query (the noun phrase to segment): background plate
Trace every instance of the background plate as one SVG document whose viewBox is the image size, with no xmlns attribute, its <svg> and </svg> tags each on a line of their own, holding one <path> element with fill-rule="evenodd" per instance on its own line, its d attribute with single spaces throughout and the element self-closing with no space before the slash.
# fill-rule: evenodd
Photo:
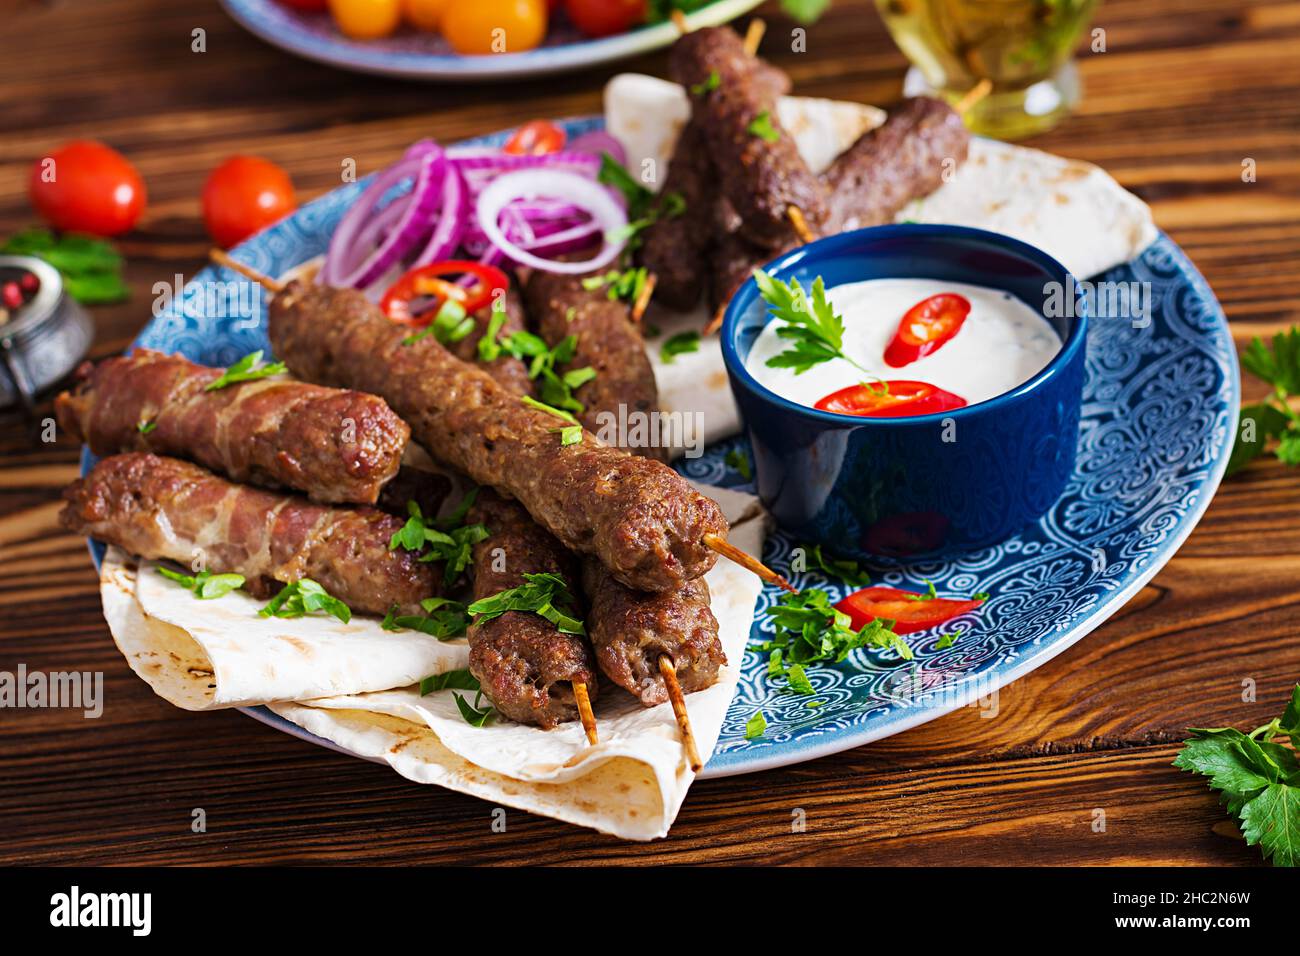
<svg viewBox="0 0 1300 956">
<path fill-rule="evenodd" d="M 904 665 L 893 654 L 858 652 L 839 666 L 809 668 L 815 697 L 795 697 L 767 680 L 765 659 L 747 652 L 737 693 L 728 711 L 717 747 L 701 776 L 725 776 L 805 761 L 889 736 L 975 702 L 1051 659 L 1106 621 L 1167 562 L 1200 519 L 1222 477 L 1235 431 L 1240 398 L 1236 355 L 1224 315 L 1206 282 L 1172 240 L 1162 234 L 1140 257 L 1097 278 L 1116 282 L 1150 282 L 1152 313 L 1146 326 L 1137 329 L 1129 319 L 1091 322 L 1077 465 L 1061 498 L 1040 522 L 998 545 L 948 561 L 873 567 L 878 582 L 924 590 L 923 578 L 933 581 L 940 594 L 991 593 L 983 608 L 943 628 L 956 636 L 951 646 L 938 651 L 939 631 L 909 636 L 917 659 Z M 180 353 L 196 361 L 223 367 L 255 349 L 268 349 L 260 290 L 238 314 L 219 316 L 204 308 L 172 304 L 145 327 L 135 344 Z M 274 277 L 323 252 L 334 225 L 369 180 L 331 191 L 237 248 L 238 258 Z M 738 438 L 710 446 L 705 455 L 679 467 L 685 475 L 711 484 L 753 490 L 725 461 L 726 452 L 745 443 Z M 814 573 L 788 573 L 794 541 L 780 531 L 769 538 L 764 559 L 800 586 L 824 586 L 836 600 L 850 589 Z M 296 736 L 338 749 L 261 707 L 246 713 Z M 762 610 L 776 601 L 776 590 L 763 589 L 752 636 L 759 641 L 771 632 Z M 559 120 L 571 137 L 603 126 L 600 117 Z M 769 725 L 762 739 L 745 741 L 745 723 L 761 709 Z M 211 290 L 211 280 L 236 278 L 207 267 L 187 289 Z M 470 141 L 476 145 L 501 145 L 510 131 Z M 97 565 L 103 548 L 91 543 Z"/>
<path fill-rule="evenodd" d="M 310 14 L 290 9 L 273 0 L 220 0 L 230 15 L 240 24 L 265 41 L 297 55 L 347 70 L 428 81 L 472 82 L 571 71 L 637 55 L 669 45 L 679 35 L 675 25 L 666 22 L 599 39 L 586 39 L 567 23 L 555 24 L 542 46 L 526 52 L 466 57 L 454 53 L 443 38 L 403 28 L 399 34 L 384 39 L 365 41 L 348 39 L 338 31 L 328 13 Z M 714 26 L 725 23 L 758 6 L 763 0 L 719 0 L 689 16 L 691 27 Z"/>
</svg>

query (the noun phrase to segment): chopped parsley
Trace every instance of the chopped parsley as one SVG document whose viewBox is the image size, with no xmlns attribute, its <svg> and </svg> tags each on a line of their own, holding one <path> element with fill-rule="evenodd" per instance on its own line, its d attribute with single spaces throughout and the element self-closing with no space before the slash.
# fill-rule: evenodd
<svg viewBox="0 0 1300 956">
<path fill-rule="evenodd" d="M 441 522 L 425 517 L 416 501 L 407 501 L 408 519 L 404 526 L 390 537 L 389 551 L 400 547 L 409 551 L 425 552 L 417 559 L 422 562 L 443 561 L 445 565 L 443 576 L 445 582 L 452 583 L 458 579 L 470 562 L 473 545 L 487 538 L 489 532 L 484 525 Z"/>
<path fill-rule="evenodd" d="M 475 619 L 475 623 L 482 623 L 510 611 L 534 612 L 554 624 L 561 633 L 585 635 L 585 626 L 573 613 L 574 597 L 562 575 L 549 573 L 523 574 L 526 583 L 479 600 L 469 606 L 468 611 Z"/>
<path fill-rule="evenodd" d="M 188 575 L 159 566 L 155 569 L 160 575 L 181 585 L 192 592 L 197 599 L 208 600 L 222 597 L 242 587 L 245 582 L 243 575 L 233 573 L 213 574 L 207 571 L 200 571 L 193 575 Z"/>
<path fill-rule="evenodd" d="M 780 133 L 774 126 L 769 112 L 765 110 L 757 114 L 747 127 L 749 133 L 769 143 L 774 143 L 780 139 Z"/>
<path fill-rule="evenodd" d="M 803 694 L 813 693 L 813 688 L 806 674 L 805 665 L 822 662 L 840 663 L 858 648 L 893 649 L 903 660 L 911 660 L 914 655 L 906 641 L 892 630 L 893 621 L 876 618 L 856 631 L 852 629 L 850 617 L 831 606 L 827 592 L 817 589 L 806 589 L 795 594 L 783 593 L 777 604 L 764 610 L 774 621 L 776 632 L 771 640 L 756 645 L 756 650 L 769 653 L 768 676 L 785 676 L 789 690 Z"/>
<path fill-rule="evenodd" d="M 468 669 L 459 669 L 440 674 L 432 675 L 421 680 L 419 686 L 419 696 L 425 696 L 433 692 L 446 689 L 457 689 L 475 691 L 481 690 L 480 682 L 472 675 Z"/>
<path fill-rule="evenodd" d="M 625 270 L 611 270 L 602 275 L 587 276 L 581 280 L 582 287 L 588 291 L 595 291 L 604 288 L 608 299 L 612 301 L 622 300 L 634 304 L 643 292 L 648 276 L 647 270 L 642 266 Z"/>
<path fill-rule="evenodd" d="M 395 604 L 387 613 L 381 623 L 381 628 L 387 631 L 414 630 L 434 637 L 440 640 L 449 640 L 463 635 L 468 628 L 470 621 L 464 604 L 444 597 L 434 597 L 421 600 L 421 607 L 426 612 L 426 616 L 410 615 L 399 615 Z"/>
<path fill-rule="evenodd" d="M 581 425 L 571 413 L 563 409 L 554 407 L 529 396 L 521 396 L 522 403 L 566 422 L 566 426 L 549 430 L 553 433 L 559 433 L 561 441 L 561 447 L 581 443 L 583 436 L 583 430 Z"/>
<path fill-rule="evenodd" d="M 747 721 L 745 729 L 745 740 L 752 740 L 763 736 L 768 724 L 762 711 L 758 711 Z"/>
<path fill-rule="evenodd" d="M 350 608 L 342 601 L 328 594 L 320 584 L 309 578 L 303 578 L 286 586 L 265 606 L 258 613 L 262 617 L 299 618 L 317 611 L 328 613 L 344 623 L 349 623 L 351 616 Z"/>
<path fill-rule="evenodd" d="M 937 642 L 935 646 L 935 650 L 944 650 L 954 645 L 956 639 L 956 635 L 950 632 L 942 635 Z"/>
<path fill-rule="evenodd" d="M 1248 845 L 1258 845 L 1262 855 L 1276 866 L 1300 867 L 1300 768 L 1294 748 L 1300 748 L 1300 684 L 1296 685 L 1282 715 L 1248 734 L 1234 729 L 1189 729 L 1192 735 L 1173 762 L 1174 767 L 1206 776 L 1211 789 L 1218 790 L 1230 816 L 1237 821 Z M 1291 749 L 1280 742 L 1289 739 Z"/>
<path fill-rule="evenodd" d="M 675 334 L 666 340 L 662 345 L 660 351 L 660 358 L 666 364 L 671 364 L 677 355 L 692 353 L 699 351 L 700 347 L 701 337 L 699 332 L 691 330 Z"/>
<path fill-rule="evenodd" d="M 734 469 L 747 481 L 753 480 L 752 467 L 749 456 L 743 449 L 735 448 L 727 452 L 724 460 L 726 465 Z"/>
<path fill-rule="evenodd" d="M 464 720 L 472 726 L 479 728 L 483 727 L 495 712 L 492 706 L 479 709 L 483 695 L 480 689 L 476 694 L 473 706 L 460 694 L 454 694 L 455 701 Z"/>
<path fill-rule="evenodd" d="M 690 93 L 694 96 L 703 96 L 717 89 L 720 85 L 721 79 L 719 71 L 714 69 L 705 80 L 690 86 Z"/>
<path fill-rule="evenodd" d="M 504 312 L 494 308 L 487 328 L 477 347 L 479 360 L 491 363 L 504 353 L 528 364 L 529 378 L 540 382 L 541 401 L 553 407 L 574 412 L 582 412 L 585 406 L 573 396 L 574 390 L 597 376 L 596 370 L 588 366 L 558 372 L 558 367 L 570 363 L 576 355 L 577 339 L 575 335 L 568 335 L 551 349 L 540 336 L 525 330 L 517 330 L 502 339 L 500 332 L 506 317 Z"/>
<path fill-rule="evenodd" d="M 640 182 L 608 152 L 603 152 L 601 159 L 601 164 L 597 177 L 598 181 L 619 191 L 624 197 L 629 221 L 627 225 L 607 236 L 607 241 L 612 243 L 627 242 L 625 255 L 639 244 L 639 235 L 646 228 L 662 218 L 671 218 L 681 215 L 686 209 L 684 197 L 675 192 L 657 195 Z"/>
<path fill-rule="evenodd" d="M 142 421 L 138 423 L 137 428 L 138 432 L 143 435 L 147 435 L 153 431 L 157 426 L 156 421 Z"/>
<path fill-rule="evenodd" d="M 825 554 L 819 544 L 805 545 L 805 551 L 812 565 L 829 577 L 840 579 L 853 586 L 860 588 L 868 586 L 871 582 L 870 574 L 855 560 L 834 558 Z"/>
<path fill-rule="evenodd" d="M 206 385 L 204 391 L 209 392 L 221 389 L 233 384 L 261 379 L 281 374 L 287 370 L 284 362 L 275 362 L 259 365 L 263 355 L 262 350 L 256 350 L 243 357 L 225 370 L 221 376 Z"/>
<path fill-rule="evenodd" d="M 403 339 L 401 345 L 408 346 L 430 336 L 443 345 L 453 344 L 460 341 L 473 332 L 476 326 L 473 318 L 468 316 L 462 304 L 454 299 L 448 299 L 441 305 L 432 321 L 418 332 Z"/>
<path fill-rule="evenodd" d="M 65 290 L 74 300 L 87 305 L 106 304 L 124 301 L 130 297 L 130 290 L 123 278 L 123 258 L 111 243 L 102 239 L 74 233 L 63 233 L 57 237 L 47 228 L 30 228 L 17 233 L 0 245 L 0 253 L 35 256 L 43 260 L 60 272 Z"/>
</svg>

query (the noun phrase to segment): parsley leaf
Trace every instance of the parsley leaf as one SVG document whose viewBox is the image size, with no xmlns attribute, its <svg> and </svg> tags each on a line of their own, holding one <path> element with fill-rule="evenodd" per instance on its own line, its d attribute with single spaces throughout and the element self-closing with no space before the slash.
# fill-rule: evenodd
<svg viewBox="0 0 1300 956">
<path fill-rule="evenodd" d="M 317 611 L 323 611 L 346 623 L 350 622 L 351 614 L 350 608 L 342 601 L 328 594 L 320 584 L 309 578 L 304 578 L 287 585 L 258 612 L 262 617 L 299 618 Z"/>
<path fill-rule="evenodd" d="M 459 669 L 440 674 L 432 675 L 421 680 L 419 686 L 419 695 L 423 696 L 436 691 L 446 689 L 456 689 L 477 691 L 481 689 L 480 682 L 472 675 L 468 669 Z"/>
<path fill-rule="evenodd" d="M 443 345 L 453 344 L 465 338 L 474 331 L 476 326 L 473 318 L 468 316 L 462 304 L 454 299 L 449 299 L 442 303 L 432 321 L 418 332 L 404 338 L 401 342 L 401 346 L 408 346 L 430 336 Z"/>
<path fill-rule="evenodd" d="M 561 633 L 585 635 L 585 626 L 573 613 L 574 597 L 563 577 L 553 573 L 526 574 L 524 584 L 476 601 L 469 606 L 468 611 L 475 619 L 475 623 L 485 622 L 510 611 L 534 612 L 554 624 Z"/>
<path fill-rule="evenodd" d="M 142 421 L 137 424 L 137 429 L 140 434 L 146 435 L 152 432 L 157 426 L 156 421 Z"/>
<path fill-rule="evenodd" d="M 753 275 L 770 314 L 785 323 L 775 331 L 778 336 L 792 343 L 791 347 L 767 360 L 767 366 L 792 368 L 796 374 L 802 374 L 816 365 L 838 358 L 849 362 L 871 378 L 876 378 L 861 365 L 842 351 L 844 326 L 842 317 L 834 311 L 826 297 L 824 283 L 820 275 L 814 280 L 810 298 L 797 279 L 787 283 L 772 276 L 760 269 L 755 269 Z"/>
<path fill-rule="evenodd" d="M 935 644 L 935 650 L 943 650 L 949 648 L 955 643 L 956 635 L 952 633 L 944 633 Z"/>
<path fill-rule="evenodd" d="M 870 575 L 856 560 L 831 558 L 823 552 L 820 545 L 812 544 L 805 546 L 805 551 L 815 567 L 829 577 L 840 579 L 855 587 L 860 588 L 870 585 L 871 581 Z"/>
<path fill-rule="evenodd" d="M 407 615 L 398 615 L 396 604 L 388 612 L 380 624 L 385 631 L 415 630 L 442 640 L 448 640 L 464 635 L 469 625 L 470 620 L 464 604 L 447 598 L 436 597 L 423 600 L 420 604 L 427 616 Z"/>
<path fill-rule="evenodd" d="M 245 582 L 243 575 L 233 573 L 213 574 L 207 571 L 201 571 L 191 576 L 160 566 L 155 569 L 162 576 L 180 584 L 192 592 L 197 599 L 208 600 L 222 597 L 242 587 Z"/>
<path fill-rule="evenodd" d="M 751 460 L 746 452 L 738 448 L 728 451 L 725 457 L 726 465 L 736 470 L 747 482 L 753 479 Z"/>
<path fill-rule="evenodd" d="M 122 277 L 123 259 L 112 244 L 99 238 L 73 233 L 65 233 L 56 238 L 52 232 L 43 228 L 31 228 L 15 234 L 0 246 L 0 253 L 35 256 L 42 259 L 61 273 L 66 291 L 75 300 L 86 305 L 109 304 L 129 299 L 130 291 Z"/>
<path fill-rule="evenodd" d="M 604 288 L 608 299 L 612 301 L 622 300 L 634 304 L 642 293 L 648 278 L 648 273 L 644 266 L 625 270 L 612 270 L 604 274 L 585 277 L 581 281 L 582 287 L 588 291 L 595 291 Z"/>
<path fill-rule="evenodd" d="M 829 8 L 831 0 L 781 0 L 780 4 L 782 11 L 801 24 L 809 24 L 817 20 Z"/>
<path fill-rule="evenodd" d="M 461 694 L 454 694 L 455 700 L 463 718 L 471 725 L 480 728 L 484 726 L 488 720 L 495 712 L 493 707 L 489 706 L 480 710 L 478 706 L 483 696 L 481 690 L 476 695 L 474 705 L 470 705 Z"/>
<path fill-rule="evenodd" d="M 607 240 L 612 243 L 628 242 L 624 254 L 635 248 L 639 243 L 639 234 L 646 228 L 661 218 L 672 218 L 682 214 L 686 207 L 685 198 L 678 193 L 664 193 L 657 196 L 634 176 L 608 152 L 602 152 L 601 163 L 597 176 L 598 182 L 612 187 L 622 194 L 626 204 L 628 225 L 608 235 Z"/>
<path fill-rule="evenodd" d="M 777 142 L 780 138 L 780 133 L 773 125 L 770 113 L 765 110 L 756 115 L 754 119 L 747 125 L 747 132 L 762 139 L 766 142 L 771 143 Z"/>
<path fill-rule="evenodd" d="M 660 358 L 666 364 L 671 364 L 677 355 L 698 352 L 700 348 L 701 337 L 699 332 L 691 330 L 675 334 L 666 340 L 662 345 L 660 351 Z"/>
<path fill-rule="evenodd" d="M 1277 738 L 1289 737 L 1294 747 L 1300 734 L 1300 687 L 1298 683 L 1282 716 L 1248 734 L 1232 728 L 1194 729 L 1172 765 L 1208 777 L 1210 787 L 1218 791 L 1229 812 L 1238 822 L 1248 845 L 1258 845 L 1263 856 L 1278 866 L 1300 866 L 1300 765 L 1294 751 L 1278 743 Z"/>
<path fill-rule="evenodd" d="M 719 71 L 714 69 L 704 81 L 690 85 L 690 93 L 694 96 L 702 96 L 706 95 L 719 87 L 721 79 Z"/>
<path fill-rule="evenodd" d="M 261 379 L 285 373 L 286 369 L 284 362 L 275 362 L 259 365 L 264 354 L 260 349 L 245 356 L 227 368 L 223 374 L 206 385 L 204 391 L 209 392 L 221 389 L 233 384 Z"/>
<path fill-rule="evenodd" d="M 745 740 L 752 740 L 763 736 L 768 724 L 762 711 L 758 711 L 747 721 L 745 731 Z"/>
<path fill-rule="evenodd" d="M 445 563 L 443 578 L 448 584 L 456 581 L 470 563 L 473 545 L 487 538 L 489 532 L 483 524 L 459 525 L 454 526 L 430 520 L 424 516 L 416 501 L 407 501 L 408 519 L 404 526 L 391 536 L 388 550 L 396 550 L 399 546 L 408 551 L 424 552 L 418 559 L 422 562 L 441 561 Z"/>
<path fill-rule="evenodd" d="M 1266 400 L 1242 408 L 1235 442 L 1228 462 L 1227 473 L 1232 475 L 1262 453 L 1270 440 L 1277 439 L 1273 454 L 1284 464 L 1291 466 L 1300 465 L 1300 414 L 1291 408 L 1286 399 L 1300 394 L 1300 327 L 1293 327 L 1288 331 L 1276 334 L 1268 344 L 1256 336 L 1242 354 L 1241 363 L 1244 368 L 1273 386 L 1273 392 Z"/>
</svg>

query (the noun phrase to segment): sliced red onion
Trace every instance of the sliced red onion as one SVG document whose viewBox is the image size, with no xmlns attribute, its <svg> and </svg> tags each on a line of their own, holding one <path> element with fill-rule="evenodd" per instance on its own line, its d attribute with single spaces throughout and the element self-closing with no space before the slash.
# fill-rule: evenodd
<svg viewBox="0 0 1300 956">
<path fill-rule="evenodd" d="M 601 154 L 607 152 L 622 165 L 626 165 L 627 157 L 626 150 L 619 140 L 609 133 L 602 130 L 594 130 L 580 136 L 569 144 L 567 148 L 568 152 L 586 153 L 594 156 L 599 161 Z"/>
<path fill-rule="evenodd" d="M 380 278 L 428 234 L 429 224 L 438 213 L 447 192 L 445 181 L 456 176 L 443 151 L 433 143 L 422 141 L 411 148 L 403 159 L 379 174 L 341 220 L 331 239 L 321 277 L 322 282 L 339 287 L 366 288 Z M 400 204 L 401 214 L 390 214 L 397 218 L 378 246 L 367 254 L 370 244 L 358 241 L 364 231 L 373 240 L 374 236 L 366 227 L 372 220 L 374 208 L 391 189 L 413 175 L 415 182 L 409 195 L 394 199 L 390 205 Z M 444 220 L 464 219 L 454 212 Z"/>
<path fill-rule="evenodd" d="M 623 248 L 624 242 L 611 243 L 608 235 L 627 226 L 627 215 L 605 188 L 593 180 L 571 172 L 548 169 L 525 169 L 501 175 L 479 195 L 476 210 L 477 223 L 492 244 L 517 263 L 550 272 L 577 274 L 597 269 L 611 262 Z M 591 233 L 599 232 L 602 237 L 602 249 L 591 259 L 579 262 L 561 262 L 542 258 L 510 240 L 498 225 L 502 210 L 517 200 L 535 199 L 540 197 L 558 198 L 571 202 L 592 216 Z"/>
<path fill-rule="evenodd" d="M 443 177 L 440 214 L 426 245 L 414 262 L 412 268 L 451 258 L 459 245 L 467 222 L 467 196 L 460 173 L 449 164 Z"/>
</svg>

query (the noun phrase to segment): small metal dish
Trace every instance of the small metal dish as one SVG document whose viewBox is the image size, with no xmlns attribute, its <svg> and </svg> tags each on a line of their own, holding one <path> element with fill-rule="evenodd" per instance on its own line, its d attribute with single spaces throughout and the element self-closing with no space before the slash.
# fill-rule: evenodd
<svg viewBox="0 0 1300 956">
<path fill-rule="evenodd" d="M 66 293 L 60 273 L 42 259 L 24 255 L 0 255 L 0 284 L 18 278 L 25 272 L 34 273 L 41 284 L 33 298 L 12 312 L 7 320 L 0 325 L 0 410 L 19 406 L 29 415 L 34 412 L 38 395 L 70 373 L 86 354 L 93 339 L 93 326 L 87 312 Z"/>
</svg>

